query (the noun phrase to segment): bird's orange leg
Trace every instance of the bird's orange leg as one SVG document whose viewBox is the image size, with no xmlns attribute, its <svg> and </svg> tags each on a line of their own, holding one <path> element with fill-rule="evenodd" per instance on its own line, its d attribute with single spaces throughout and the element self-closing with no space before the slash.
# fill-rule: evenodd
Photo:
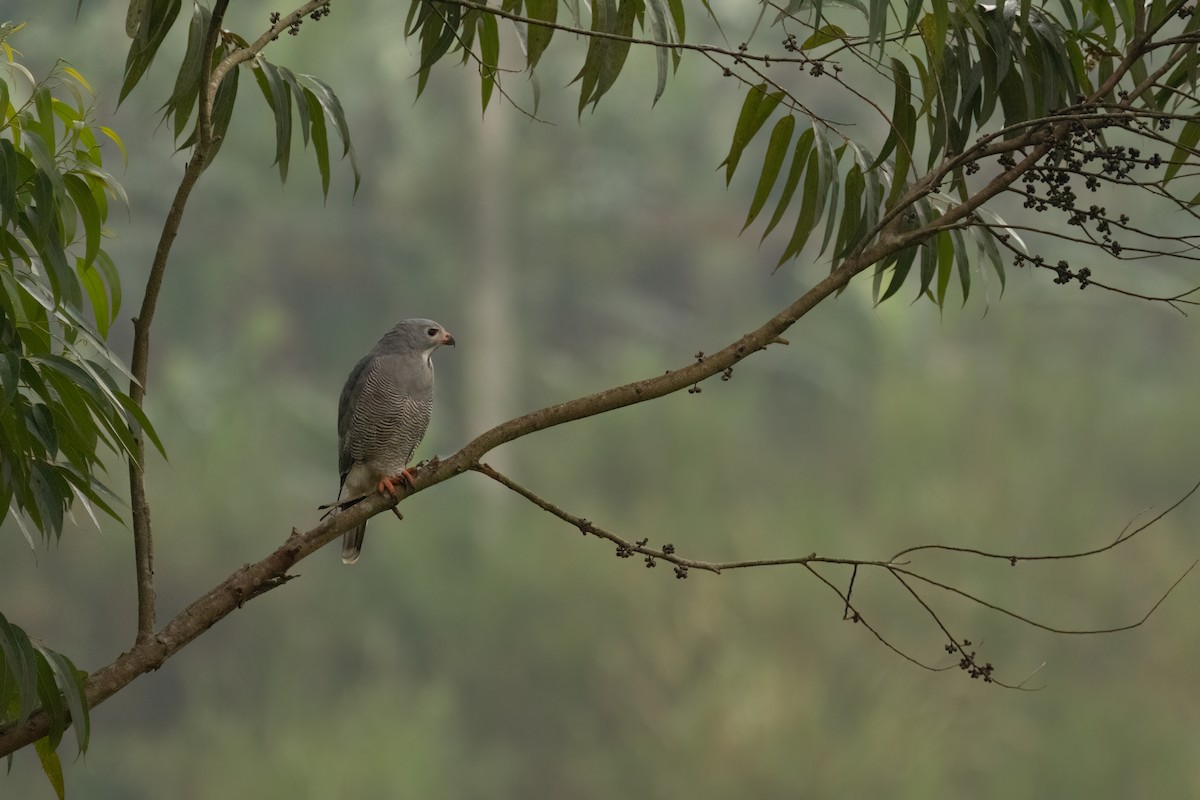
<svg viewBox="0 0 1200 800">
<path fill-rule="evenodd" d="M 396 484 L 398 484 L 407 491 L 413 488 L 414 475 L 408 468 L 404 468 L 396 476 L 384 476 L 378 483 L 377 490 L 381 493 L 385 493 L 397 496 Z"/>
</svg>

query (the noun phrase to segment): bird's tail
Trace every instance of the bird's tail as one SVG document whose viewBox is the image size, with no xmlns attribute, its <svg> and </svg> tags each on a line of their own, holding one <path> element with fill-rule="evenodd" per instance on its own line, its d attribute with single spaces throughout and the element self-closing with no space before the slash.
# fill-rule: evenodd
<svg viewBox="0 0 1200 800">
<path fill-rule="evenodd" d="M 355 528 L 345 533 L 343 537 L 342 556 L 342 560 L 344 564 L 352 564 L 356 562 L 360 555 L 366 528 L 366 521 Z"/>
</svg>

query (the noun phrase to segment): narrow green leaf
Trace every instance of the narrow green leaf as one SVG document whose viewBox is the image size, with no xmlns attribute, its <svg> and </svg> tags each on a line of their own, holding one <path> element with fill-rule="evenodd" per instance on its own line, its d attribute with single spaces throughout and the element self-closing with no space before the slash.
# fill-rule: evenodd
<svg viewBox="0 0 1200 800">
<path fill-rule="evenodd" d="M 797 139 L 790 168 L 773 215 L 767 226 L 760 240 L 765 240 L 766 236 L 776 227 L 781 220 L 794 195 L 796 189 L 808 163 L 809 153 L 812 147 L 814 136 L 813 130 L 809 128 L 802 132 Z"/>
<path fill-rule="evenodd" d="M 90 265 L 96 258 L 100 249 L 101 239 L 101 231 L 103 220 L 87 182 L 76 174 L 67 173 L 64 177 L 65 187 L 85 228 L 85 253 L 83 259 L 85 265 Z"/>
<path fill-rule="evenodd" d="M 548 46 L 555 32 L 553 27 L 529 24 L 527 29 L 526 42 L 527 67 L 531 72 L 537 65 Z M 526 0 L 525 5 L 526 15 L 532 19 L 543 21 L 552 24 L 557 23 L 558 0 Z"/>
<path fill-rule="evenodd" d="M 862 199 L 866 187 L 860 167 L 856 163 L 849 168 L 843 184 L 844 195 L 841 214 L 834 245 L 834 266 L 857 244 L 856 232 L 860 229 L 862 220 Z"/>
<path fill-rule="evenodd" d="M 180 0 L 136 0 L 142 9 L 136 22 L 137 29 L 127 56 L 124 74 L 124 80 L 119 94 L 118 103 L 122 102 L 137 84 L 152 61 L 158 49 L 177 16 L 181 6 Z M 131 2 L 130 11 L 131 16 L 134 8 Z M 127 17 L 128 26 L 132 17 Z"/>
<path fill-rule="evenodd" d="M 49 181 L 52 192 L 45 207 L 47 211 L 55 206 L 66 194 L 65 184 L 56 160 L 53 154 L 53 148 L 39 134 L 32 130 L 27 129 L 22 132 L 24 144 L 33 162 Z M 46 213 L 47 223 L 51 218 L 53 213 Z"/>
<path fill-rule="evenodd" d="M 667 0 L 678 41 L 682 43 L 686 40 L 686 21 L 683 0 Z"/>
<path fill-rule="evenodd" d="M 935 301 L 939 308 L 944 308 L 945 300 L 951 276 L 954 270 L 954 244 L 949 231 L 941 231 L 936 235 L 937 255 L 937 277 Z"/>
<path fill-rule="evenodd" d="M 65 698 L 74 730 L 77 747 L 80 753 L 86 752 L 90 738 L 90 717 L 85 684 L 86 674 L 77 668 L 68 657 L 48 648 L 38 648 L 46 658 L 57 679 L 57 684 Z"/>
<path fill-rule="evenodd" d="M 261 91 L 273 113 L 275 121 L 276 144 L 275 161 L 279 168 L 281 181 L 286 181 L 290 157 L 292 116 L 290 93 L 278 69 L 267 60 L 260 57 L 255 62 L 253 71 Z"/>
<path fill-rule="evenodd" d="M 136 424 L 150 440 L 161 455 L 166 458 L 165 449 L 150 421 L 142 409 L 135 404 L 131 399 L 124 395 L 117 395 L 120 404 L 133 418 Z"/>
<path fill-rule="evenodd" d="M 316 96 L 311 90 L 305 88 L 306 103 L 309 107 L 311 120 L 311 138 L 321 180 L 323 197 L 327 198 L 330 180 L 330 162 L 324 110 Z"/>
<path fill-rule="evenodd" d="M 311 122 L 310 111 L 303 88 L 299 82 L 296 75 L 289 68 L 277 66 L 278 73 L 290 91 L 294 102 L 304 145 L 307 146 L 309 141 Z"/>
<path fill-rule="evenodd" d="M 937 275 L 938 263 L 938 252 L 935 246 L 936 242 L 927 238 L 919 244 L 920 268 L 920 284 L 918 296 L 928 293 Z M 913 207 L 918 217 L 917 225 L 923 226 L 932 221 L 936 215 L 927 199 L 923 198 Z"/>
<path fill-rule="evenodd" d="M 911 77 L 905 65 L 896 58 L 891 58 L 892 66 L 894 95 L 893 110 L 889 127 L 889 132 L 878 156 L 867 169 L 873 170 L 884 162 L 894 149 L 903 135 L 901 131 L 904 116 L 911 111 L 910 107 L 911 91 Z"/>
<path fill-rule="evenodd" d="M 963 306 L 965 306 L 969 296 L 971 277 L 971 270 L 970 261 L 967 255 L 964 237 L 959 229 L 950 230 L 953 240 L 953 249 L 956 268 L 958 273 L 963 300 Z"/>
<path fill-rule="evenodd" d="M 16 721 L 21 722 L 28 718 L 37 705 L 36 685 L 37 677 L 36 663 L 33 649 L 28 637 L 21 628 L 8 622 L 4 615 L 0 612 L 0 653 L 3 657 L 3 662 L 0 666 L 6 668 L 16 681 L 19 703 Z M 0 709 L 0 714 L 6 713 L 6 709 Z"/>
<path fill-rule="evenodd" d="M 65 800 L 65 789 L 63 773 L 60 759 L 56 751 L 50 744 L 46 736 L 34 742 L 34 747 L 42 766 L 43 771 L 55 792 L 59 800 Z"/>
<path fill-rule="evenodd" d="M 211 10 L 206 6 L 198 2 L 193 4 L 193 10 L 184 57 L 181 63 L 172 93 L 162 108 L 164 112 L 164 118 L 173 117 L 173 131 L 176 141 L 181 136 L 191 116 L 200 89 L 203 52 L 211 19 Z"/>
<path fill-rule="evenodd" d="M 722 163 L 726 168 L 727 185 L 731 182 L 732 176 L 740 160 L 743 150 L 783 99 L 783 91 L 767 94 L 767 83 L 761 83 L 749 89 L 736 125 L 729 153 Z"/>
<path fill-rule="evenodd" d="M 43 710 L 47 713 L 50 719 L 50 727 L 46 739 L 51 751 L 57 749 L 67 725 L 66 710 L 52 670 L 41 647 L 35 647 L 35 659 L 37 667 L 38 696 Z"/>
<path fill-rule="evenodd" d="M 116 266 L 106 251 L 101 248 L 97 254 L 92 266 L 98 270 L 108 288 L 110 299 L 109 305 L 110 311 L 110 321 L 116 319 L 120 311 L 122 300 L 121 281 Z"/>
<path fill-rule="evenodd" d="M 900 251 L 896 256 L 894 265 L 892 269 L 892 278 L 885 292 L 876 300 L 876 304 L 880 304 L 894 295 L 903 284 L 915 260 L 918 249 L 918 245 L 912 245 Z"/>
<path fill-rule="evenodd" d="M 303 79 L 310 84 L 315 95 L 331 121 L 335 124 L 343 145 L 343 157 L 349 157 L 355 181 L 355 193 L 361 181 L 361 174 L 358 167 L 344 111 L 338 98 L 329 85 L 319 78 L 312 75 L 301 75 Z"/>
<path fill-rule="evenodd" d="M 581 80 L 580 102 L 577 108 L 580 115 L 589 103 L 594 108 L 600 98 L 610 90 L 621 72 L 630 48 L 630 41 L 592 37 L 589 41 L 584 65 L 574 80 Z M 643 0 L 620 0 L 619 6 L 615 0 L 594 0 L 592 4 L 592 30 L 631 38 L 635 21 Z"/>
<path fill-rule="evenodd" d="M 829 24 L 821 27 L 808 37 L 801 45 L 801 50 L 807 52 L 829 43 L 846 39 L 848 35 L 844 29 L 836 25 Z"/>
<path fill-rule="evenodd" d="M 0 227 L 6 227 L 13 218 L 20 212 L 21 206 L 18 202 L 16 191 L 18 183 L 19 160 L 25 157 L 18 154 L 12 142 L 5 138 L 0 138 Z M 0 81 L 0 86 L 4 86 L 4 82 Z"/>
<path fill-rule="evenodd" d="M 498 27 L 495 16 L 491 14 L 484 14 L 480 23 L 479 36 L 481 65 L 480 66 L 482 111 L 486 110 L 494 90 L 498 68 L 500 49 Z"/>
<path fill-rule="evenodd" d="M 1181 168 L 1197 155 L 1196 148 L 1200 140 L 1200 119 L 1191 119 L 1184 125 L 1164 174 L 1163 185 L 1168 182 L 1178 173 Z"/>
<path fill-rule="evenodd" d="M 776 182 L 793 135 L 796 121 L 794 115 L 790 114 L 779 119 L 773 128 L 766 151 L 757 187 L 742 231 L 746 229 L 759 214 Z"/>
<path fill-rule="evenodd" d="M 819 220 L 824 202 L 824 194 L 820 189 L 821 174 L 819 153 L 813 152 L 809 157 L 809 161 L 805 174 L 805 184 L 800 211 L 790 240 L 787 244 L 776 267 L 781 266 L 786 260 L 798 256 L 802 251 L 812 231 Z"/>
<path fill-rule="evenodd" d="M 421 61 L 417 71 L 418 79 L 417 97 L 422 94 L 427 83 L 432 67 L 450 48 L 455 42 L 459 23 L 462 17 L 462 8 L 456 5 L 445 6 L 439 3 L 426 18 L 422 26 L 419 38 L 421 45 Z"/>
<path fill-rule="evenodd" d="M 668 10 L 665 5 L 666 0 L 645 0 L 652 36 L 656 42 L 668 43 L 672 40 L 668 30 Z M 664 92 L 668 73 L 668 53 L 665 47 L 654 47 L 657 69 L 656 88 L 652 104 L 656 104 L 658 100 Z"/>
<path fill-rule="evenodd" d="M 108 304 L 108 296 L 103 282 L 98 271 L 82 259 L 76 259 L 76 268 L 79 281 L 88 297 L 92 308 L 98 332 L 102 338 L 106 338 L 112 318 Z"/>
</svg>

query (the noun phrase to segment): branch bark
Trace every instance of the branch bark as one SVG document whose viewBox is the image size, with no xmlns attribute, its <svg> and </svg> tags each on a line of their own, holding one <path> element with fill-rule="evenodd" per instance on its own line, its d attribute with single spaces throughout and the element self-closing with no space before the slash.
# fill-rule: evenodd
<svg viewBox="0 0 1200 800">
<path fill-rule="evenodd" d="M 131 360 L 130 398 L 139 407 L 143 406 L 148 377 L 151 328 L 171 249 L 180 228 L 188 199 L 206 166 L 211 149 L 211 105 L 215 87 L 207 83 L 201 86 L 199 125 L 200 134 L 170 207 L 157 245 L 139 313 L 134 319 L 134 335 Z M 140 429 L 134 424 L 133 431 L 136 442 L 136 457 L 129 462 L 130 498 L 137 594 L 137 631 L 135 646 L 148 646 L 156 625 L 156 593 L 154 579 L 152 530 L 149 505 L 145 490 L 144 469 L 146 458 L 145 439 Z M 217 0 L 214 6 L 204 51 L 203 74 L 209 74 L 214 49 L 228 0 Z"/>
</svg>

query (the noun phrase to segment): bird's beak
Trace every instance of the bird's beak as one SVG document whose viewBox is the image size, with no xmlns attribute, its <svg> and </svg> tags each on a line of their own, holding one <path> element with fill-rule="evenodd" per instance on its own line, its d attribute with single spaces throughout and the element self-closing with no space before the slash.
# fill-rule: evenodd
<svg viewBox="0 0 1200 800">
<path fill-rule="evenodd" d="M 440 344 L 444 345 L 455 346 L 456 344 L 455 338 L 448 331 L 444 331 Z"/>
</svg>

